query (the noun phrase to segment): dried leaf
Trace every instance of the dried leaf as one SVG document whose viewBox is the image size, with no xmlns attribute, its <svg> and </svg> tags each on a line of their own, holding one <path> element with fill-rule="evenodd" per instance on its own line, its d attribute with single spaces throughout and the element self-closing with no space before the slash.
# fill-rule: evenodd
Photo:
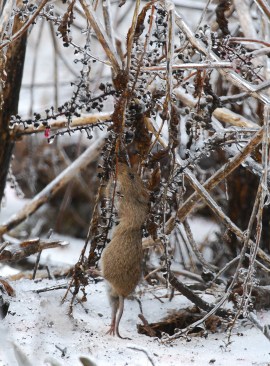
<svg viewBox="0 0 270 366">
<path fill-rule="evenodd" d="M 75 0 L 72 0 L 72 1 L 68 7 L 67 11 L 66 12 L 63 17 L 62 21 L 58 28 L 58 30 L 61 34 L 63 39 L 64 45 L 68 45 L 70 40 L 69 34 L 70 28 L 71 24 L 72 25 L 74 18 L 73 9 L 75 2 Z"/>
<path fill-rule="evenodd" d="M 15 297 L 15 291 L 9 283 L 5 279 L 1 278 L 0 279 L 0 287 L 1 289 L 1 284 L 4 290 L 8 295 L 13 297 L 14 295 Z"/>
<path fill-rule="evenodd" d="M 230 33 L 228 27 L 228 22 L 225 15 L 225 12 L 229 10 L 231 5 L 232 4 L 230 0 L 220 0 L 220 1 L 217 7 L 216 8 L 216 20 L 224 36 L 229 35 Z"/>
<path fill-rule="evenodd" d="M 161 176 L 161 172 L 159 167 L 157 167 L 153 172 L 150 178 L 149 177 L 148 186 L 148 190 L 152 192 L 158 191 L 160 186 Z"/>
</svg>

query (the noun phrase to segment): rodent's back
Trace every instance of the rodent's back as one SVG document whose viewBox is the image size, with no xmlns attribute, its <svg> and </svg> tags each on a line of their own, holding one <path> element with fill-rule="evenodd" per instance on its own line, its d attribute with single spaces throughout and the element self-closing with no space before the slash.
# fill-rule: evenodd
<svg viewBox="0 0 270 366">
<path fill-rule="evenodd" d="M 142 250 L 142 237 L 141 230 L 137 229 L 130 229 L 120 224 L 115 229 L 113 237 L 111 241 L 103 252 L 101 260 L 101 268 L 103 276 L 110 284 L 113 290 L 119 295 L 126 297 L 134 290 L 141 277 L 143 251 Z"/>
<path fill-rule="evenodd" d="M 119 295 L 126 297 L 134 290 L 141 277 L 141 270 L 143 253 L 142 250 L 142 228 L 148 213 L 148 209 L 149 195 L 139 175 L 130 168 L 124 164 L 118 163 L 117 185 L 116 189 L 118 193 L 117 202 L 118 200 L 118 213 L 120 221 L 119 225 L 114 229 L 111 242 L 104 250 L 101 259 L 101 268 L 103 276 L 110 284 L 114 292 Z"/>
</svg>

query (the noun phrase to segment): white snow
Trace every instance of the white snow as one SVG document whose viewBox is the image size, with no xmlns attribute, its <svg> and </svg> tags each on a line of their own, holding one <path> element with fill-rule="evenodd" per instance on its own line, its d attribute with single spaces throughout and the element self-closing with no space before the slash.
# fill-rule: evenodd
<svg viewBox="0 0 270 366">
<path fill-rule="evenodd" d="M 226 337 L 223 333 L 209 334 L 208 338 L 194 337 L 188 342 L 184 339 L 177 340 L 170 344 L 162 344 L 159 340 L 138 334 L 136 330 L 136 324 L 140 322 L 137 316 L 140 312 L 137 300 L 126 300 L 125 305 L 125 310 L 120 326 L 121 335 L 131 338 L 131 340 L 120 339 L 106 334 L 110 323 L 110 307 L 107 300 L 104 282 L 87 286 L 88 301 L 82 305 L 78 304 L 74 307 L 74 318 L 68 317 L 68 302 L 60 306 L 65 290 L 56 290 L 37 294 L 32 291 L 55 285 L 56 281 L 48 280 L 37 281 L 21 280 L 13 283 L 17 296 L 11 300 L 10 311 L 9 315 L 2 321 L 0 330 L 3 349 L 0 356 L 0 365 L 7 366 L 19 365 L 14 357 L 14 344 L 26 356 L 33 365 L 46 365 L 46 359 L 53 359 L 61 365 L 81 365 L 78 358 L 83 355 L 96 359 L 96 365 L 135 365 L 146 366 L 151 364 L 144 352 L 129 348 L 143 348 L 148 352 L 156 365 L 166 366 L 183 365 L 209 365 L 211 360 L 213 365 L 269 365 L 270 355 L 269 341 L 255 328 L 250 325 L 234 327 L 231 345 L 225 347 Z M 184 308 L 190 304 L 183 296 L 177 295 L 170 303 L 168 298 L 162 297 L 162 303 L 153 295 L 160 296 L 166 294 L 166 290 L 146 289 L 141 285 L 136 292 L 141 301 L 145 318 L 150 322 L 159 320 L 166 315 L 168 309 Z M 263 311 L 260 315 L 260 321 L 268 323 L 270 319 L 270 314 Z M 56 346 L 66 351 L 65 356 L 61 356 L 61 352 Z M 63 283 L 66 281 L 61 280 L 56 282 Z"/>
<path fill-rule="evenodd" d="M 248 365 L 267 366 L 270 362 L 270 344 L 260 331 L 249 323 L 237 324 L 234 329 L 230 344 L 226 346 L 227 338 L 225 331 L 213 334 L 209 333 L 206 339 L 199 336 L 192 336 L 188 342 L 184 337 L 169 344 L 163 343 L 159 340 L 138 334 L 136 325 L 141 322 L 138 317 L 140 311 L 138 302 L 134 299 L 125 301 L 125 310 L 120 325 L 120 333 L 131 340 L 120 339 L 106 334 L 110 323 L 110 307 L 106 294 L 105 282 L 91 283 L 86 287 L 88 302 L 74 306 L 73 318 L 68 316 L 69 300 L 61 306 L 61 302 L 66 290 L 55 290 L 38 294 L 34 290 L 50 287 L 59 284 L 66 284 L 70 280 L 29 280 L 23 279 L 11 283 L 16 292 L 16 296 L 9 299 L 10 303 L 9 314 L 0 324 L 0 366 L 43 365 L 82 365 L 78 358 L 84 356 L 90 358 L 98 366 L 108 365 L 127 366 L 147 366 L 152 364 L 143 350 L 148 353 L 155 365 L 163 366 L 188 365 Z M 143 283 L 137 287 L 135 296 L 141 301 L 144 315 L 149 323 L 158 321 L 167 315 L 168 310 L 185 308 L 191 304 L 184 296 L 177 294 L 169 302 L 167 289 L 151 287 Z M 60 236 L 61 240 L 66 240 L 70 243 L 69 247 L 48 250 L 43 252 L 40 261 L 55 264 L 72 265 L 78 260 L 84 241 L 72 238 Z M 204 219 L 193 219 L 190 223 L 195 239 L 200 242 L 217 230 L 217 225 Z M 15 197 L 13 190 L 7 188 L 7 197 L 6 206 L 2 208 L 0 215 L 0 224 L 4 221 L 26 202 Z M 262 324 L 270 324 L 270 312 L 262 311 L 257 315 Z M 5 266 L 0 268 L 0 276 L 11 274 L 17 271 Z M 27 362 L 17 360 L 27 357 Z M 65 351 L 63 356 L 59 348 Z M 210 296 L 206 299 L 210 301 Z"/>
<path fill-rule="evenodd" d="M 120 325 L 120 333 L 132 340 L 123 340 L 106 334 L 110 323 L 110 307 L 106 294 L 105 282 L 92 283 L 86 287 L 88 302 L 74 306 L 73 318 L 68 317 L 69 301 L 61 305 L 61 300 L 65 294 L 65 290 L 55 290 L 38 294 L 34 290 L 66 283 L 70 280 L 29 280 L 23 279 L 11 283 L 16 292 L 16 297 L 9 299 L 10 303 L 9 314 L 0 324 L 0 366 L 43 365 L 52 365 L 71 366 L 82 365 L 79 360 L 79 356 L 85 356 L 94 360 L 97 366 L 109 365 L 122 366 L 146 366 L 151 365 L 146 353 L 137 349 L 145 349 L 155 364 L 160 366 L 191 365 L 247 365 L 266 366 L 270 364 L 270 343 L 261 332 L 249 323 L 245 323 L 245 327 L 239 323 L 234 329 L 230 344 L 226 347 L 227 337 L 223 330 L 214 334 L 209 333 L 206 339 L 194 335 L 189 342 L 182 338 L 169 344 L 163 343 L 159 340 L 138 334 L 136 325 L 141 322 L 138 317 L 140 311 L 138 302 L 134 300 L 125 300 L 125 310 Z M 150 287 L 142 283 L 136 290 L 136 295 L 141 301 L 144 315 L 148 322 L 157 322 L 167 315 L 168 310 L 185 308 L 191 304 L 184 296 L 177 294 L 170 303 L 166 289 Z M 70 265 L 75 264 L 79 257 L 84 242 L 73 238 L 54 235 L 54 239 L 58 237 L 71 243 L 68 247 L 47 250 L 42 252 L 41 259 L 42 263 Z M 201 243 L 209 236 L 213 235 L 218 228 L 216 224 L 207 220 L 199 218 L 195 218 L 189 222 L 196 241 Z M 7 187 L 6 206 L 2 208 L 0 214 L 0 224 L 5 221 L 27 202 L 17 198 L 13 190 Z M 270 324 L 270 312 L 263 311 L 258 314 L 259 320 L 264 324 Z M 8 266 L 0 266 L 0 275 L 4 276 L 18 272 Z M 18 361 L 19 357 L 27 357 L 27 361 Z M 66 350 L 64 357 L 59 349 Z"/>
</svg>

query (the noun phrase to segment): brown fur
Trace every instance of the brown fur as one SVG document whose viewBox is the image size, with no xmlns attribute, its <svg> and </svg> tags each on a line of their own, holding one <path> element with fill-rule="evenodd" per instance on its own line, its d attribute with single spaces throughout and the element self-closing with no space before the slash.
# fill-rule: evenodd
<svg viewBox="0 0 270 366">
<path fill-rule="evenodd" d="M 118 327 L 123 311 L 124 299 L 132 292 L 133 292 L 141 277 L 141 268 L 143 252 L 142 251 L 142 226 L 146 219 L 148 212 L 149 195 L 140 177 L 134 171 L 124 164 L 120 163 L 118 165 L 117 184 L 116 188 L 117 194 L 117 204 L 120 223 L 114 230 L 112 240 L 103 252 L 101 259 L 101 268 L 102 274 L 109 284 L 108 294 L 112 308 L 112 320 L 111 327 L 109 331 L 110 334 L 117 334 L 120 338 Z M 111 189 L 112 184 L 110 181 L 108 189 Z"/>
</svg>

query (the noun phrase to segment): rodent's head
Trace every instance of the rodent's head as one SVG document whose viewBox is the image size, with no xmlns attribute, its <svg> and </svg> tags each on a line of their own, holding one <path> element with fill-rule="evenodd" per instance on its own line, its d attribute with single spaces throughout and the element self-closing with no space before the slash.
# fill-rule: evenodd
<svg viewBox="0 0 270 366">
<path fill-rule="evenodd" d="M 137 199 L 142 202 L 147 203 L 149 199 L 149 195 L 147 190 L 144 186 L 142 181 L 139 175 L 129 167 L 125 164 L 121 163 L 118 163 L 117 176 L 117 182 L 119 185 L 119 190 L 122 195 L 132 199 L 132 198 Z"/>
</svg>

